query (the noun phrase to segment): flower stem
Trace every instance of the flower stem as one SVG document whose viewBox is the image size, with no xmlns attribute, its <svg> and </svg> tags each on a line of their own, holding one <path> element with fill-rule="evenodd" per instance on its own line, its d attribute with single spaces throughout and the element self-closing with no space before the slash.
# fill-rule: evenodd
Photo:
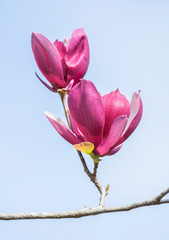
<svg viewBox="0 0 169 240">
<path fill-rule="evenodd" d="M 77 152 L 78 154 L 84 169 L 84 170 L 90 179 L 95 185 L 96 186 L 100 193 L 100 201 L 99 205 L 100 207 L 104 207 L 104 199 L 106 195 L 106 192 L 104 187 L 100 185 L 98 179 L 97 180 L 97 175 L 98 163 L 94 163 L 94 169 L 92 174 L 90 171 L 81 152 L 77 150 Z M 58 92 L 61 98 L 62 103 L 67 121 L 69 128 L 73 131 L 69 116 L 67 104 L 66 106 L 66 98 L 67 92 L 62 90 L 63 89 L 60 89 L 56 92 Z"/>
<path fill-rule="evenodd" d="M 62 103 L 64 110 L 65 116 L 67 120 L 69 128 L 72 130 L 72 128 L 69 116 L 67 104 L 66 106 L 66 98 L 67 92 L 62 90 L 63 89 L 59 89 L 57 92 L 59 93 Z"/>
</svg>

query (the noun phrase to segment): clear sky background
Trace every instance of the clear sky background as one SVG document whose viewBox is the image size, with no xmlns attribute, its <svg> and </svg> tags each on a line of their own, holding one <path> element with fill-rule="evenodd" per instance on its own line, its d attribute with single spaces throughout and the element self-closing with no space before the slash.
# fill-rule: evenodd
<svg viewBox="0 0 169 240">
<path fill-rule="evenodd" d="M 46 89 L 35 76 L 35 71 L 39 72 L 34 59 L 31 48 L 31 32 L 36 31 L 42 33 L 52 41 L 59 40 L 70 37 L 73 29 L 83 27 L 88 37 L 90 46 L 90 65 L 85 78 L 94 82 L 96 86 L 102 95 L 118 88 L 130 100 L 133 92 L 140 89 L 144 107 L 144 113 L 141 123 L 133 134 L 125 143 L 122 148 L 116 155 L 104 158 L 99 167 L 98 176 L 101 184 L 105 185 L 110 184 L 110 191 L 106 199 L 106 206 L 116 206 L 152 198 L 169 186 L 169 148 L 168 144 L 169 128 L 169 2 L 162 0 L 130 0 L 89 0 L 84 1 L 32 0 L 28 1 L 14 0 L 1 2 L 0 15 L 1 42 L 0 47 L 1 56 L 0 61 L 0 106 L 1 110 L 0 127 L 0 212 L 6 213 L 25 212 L 48 212 L 81 209 L 85 206 L 98 207 L 99 193 L 84 172 L 80 161 L 73 147 L 60 137 L 45 117 L 43 110 L 51 112 L 65 120 L 59 96 Z M 78 239 L 82 240 L 91 239 L 110 239 L 127 240 L 158 239 L 167 240 L 169 236 L 169 205 L 163 205 L 138 209 L 128 212 L 107 214 L 79 219 L 49 220 L 29 220 L 4 222 L 0 220 L 0 239 L 7 240 L 30 240 Z M 86 161 L 92 168 L 92 160 L 87 156 Z"/>
</svg>

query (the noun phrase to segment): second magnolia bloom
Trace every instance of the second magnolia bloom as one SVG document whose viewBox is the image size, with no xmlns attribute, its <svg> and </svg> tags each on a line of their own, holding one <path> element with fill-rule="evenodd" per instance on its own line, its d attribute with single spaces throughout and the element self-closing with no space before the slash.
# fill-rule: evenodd
<svg viewBox="0 0 169 240">
<path fill-rule="evenodd" d="M 85 152 L 90 154 L 90 152 L 100 156 L 111 155 L 115 154 L 122 147 L 122 143 L 131 135 L 138 125 L 141 119 L 142 115 L 143 107 L 139 91 L 135 92 L 132 97 L 131 103 L 117 90 L 105 95 L 102 97 L 92 82 L 85 80 L 81 80 L 71 91 L 69 95 L 68 100 L 69 114 L 73 132 L 58 118 L 52 114 L 45 112 L 46 116 L 57 131 L 64 139 L 73 145 L 79 150 L 83 151 L 83 147 L 88 149 Z"/>
<path fill-rule="evenodd" d="M 42 73 L 50 83 L 52 87 L 49 86 L 38 77 L 45 86 L 51 90 L 55 92 L 59 89 L 65 89 L 69 91 L 76 83 L 78 83 L 80 78 L 83 78 L 87 70 L 89 63 L 89 46 L 87 37 L 85 33 L 82 28 L 80 29 L 74 30 L 70 39 L 66 39 L 62 42 L 57 40 L 53 43 L 40 33 L 32 33 L 32 48 L 35 59 L 37 64 L 39 68 Z"/>
</svg>

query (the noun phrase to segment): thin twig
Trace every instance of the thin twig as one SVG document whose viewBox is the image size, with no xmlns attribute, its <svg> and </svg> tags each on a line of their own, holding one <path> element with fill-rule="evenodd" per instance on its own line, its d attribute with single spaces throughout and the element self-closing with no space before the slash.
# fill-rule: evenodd
<svg viewBox="0 0 169 240">
<path fill-rule="evenodd" d="M 155 197 L 155 201 L 156 201 L 160 202 L 163 197 L 169 193 L 169 188 L 168 188 L 162 192 L 157 196 Z"/>
<path fill-rule="evenodd" d="M 59 212 L 39 213 L 22 213 L 10 214 L 0 213 L 0 220 L 17 220 L 36 219 L 54 219 L 73 218 L 79 218 L 87 216 L 97 215 L 105 213 L 130 211 L 137 208 L 155 205 L 167 204 L 169 203 L 169 199 L 163 200 L 162 199 L 163 197 L 169 193 L 169 188 L 155 197 L 149 200 L 138 202 L 131 204 L 122 206 L 114 207 L 103 207 L 91 208 L 87 207 L 83 209 L 67 212 Z"/>
</svg>

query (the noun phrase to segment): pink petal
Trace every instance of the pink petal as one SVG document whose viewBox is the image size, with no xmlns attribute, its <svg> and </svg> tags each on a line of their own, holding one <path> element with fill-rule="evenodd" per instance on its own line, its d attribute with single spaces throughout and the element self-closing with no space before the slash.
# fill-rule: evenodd
<svg viewBox="0 0 169 240">
<path fill-rule="evenodd" d="M 70 92 L 69 95 L 68 100 L 68 104 L 70 112 L 78 128 L 84 137 L 85 141 L 87 141 L 93 143 L 96 147 L 102 142 L 105 119 L 105 117 L 104 108 L 101 100 L 101 96 L 92 82 L 85 80 L 80 80 L 80 83 L 76 84 Z"/>
<path fill-rule="evenodd" d="M 62 65 L 63 73 L 65 81 L 67 80 L 67 68 L 64 57 L 65 57 L 66 49 L 66 47 L 64 43 L 57 40 L 54 42 L 54 44 L 57 49 L 60 56 L 61 61 Z"/>
<path fill-rule="evenodd" d="M 66 51 L 66 47 L 65 47 L 64 43 L 57 40 L 54 42 L 54 44 L 57 49 L 60 56 L 61 61 L 64 59 Z"/>
<path fill-rule="evenodd" d="M 108 136 L 107 137 L 101 145 L 99 145 L 95 151 L 96 153 L 97 154 L 101 156 L 107 154 L 113 146 L 117 143 L 121 136 L 123 132 L 128 120 L 127 116 L 123 115 L 114 120 L 109 132 Z"/>
<path fill-rule="evenodd" d="M 123 142 L 131 135 L 138 125 L 141 119 L 143 111 L 143 106 L 141 98 L 139 92 L 141 91 L 138 91 L 133 94 L 130 106 L 131 108 L 130 116 L 129 117 L 128 122 L 122 136 L 117 144 L 119 145 L 120 144 Z"/>
<path fill-rule="evenodd" d="M 118 146 L 114 148 L 114 147 L 111 149 L 110 150 L 106 155 L 108 156 L 113 155 L 119 151 L 121 149 L 122 145 L 122 144 Z"/>
<path fill-rule="evenodd" d="M 65 86 L 65 82 L 63 76 L 63 71 L 60 57 L 58 52 L 56 48 L 46 37 L 39 33 L 32 33 L 32 42 L 31 40 L 33 53 L 37 64 L 42 73 L 47 79 L 55 89 L 61 88 Z"/>
<path fill-rule="evenodd" d="M 54 88 L 50 86 L 41 79 L 36 72 L 35 73 L 37 77 L 41 82 L 44 86 L 46 86 L 49 90 L 53 92 L 57 92 Z"/>
<path fill-rule="evenodd" d="M 104 95 L 102 99 L 103 104 L 105 109 L 105 123 L 104 134 L 104 138 L 107 137 L 108 134 L 112 124 L 114 120 L 118 117 L 122 115 L 126 115 L 128 118 L 130 114 L 130 104 L 126 97 L 120 93 L 119 89 L 115 90 L 117 91 L 113 91 L 108 94 Z"/>
<path fill-rule="evenodd" d="M 63 88 L 61 89 L 68 92 L 72 89 L 74 82 L 74 80 L 71 80 L 65 88 Z"/>
<path fill-rule="evenodd" d="M 63 42 L 67 50 L 70 40 L 68 37 L 66 40 L 65 38 Z"/>
<path fill-rule="evenodd" d="M 69 130 L 65 123 L 61 121 L 62 120 L 58 118 L 54 115 L 46 111 L 45 110 L 45 114 L 48 119 L 53 126 L 56 130 L 65 140 L 69 142 L 69 143 L 74 145 L 75 144 L 81 143 L 82 141 L 75 136 L 70 129 Z"/>
<path fill-rule="evenodd" d="M 89 46 L 87 37 L 82 28 L 73 31 L 72 36 L 68 45 L 68 47 L 67 51 L 65 55 L 65 62 L 67 66 L 68 70 L 67 75 L 67 80 L 75 79 L 75 85 L 81 77 L 82 79 L 87 70 L 89 63 Z"/>
<path fill-rule="evenodd" d="M 71 124 L 73 131 L 77 136 L 77 137 L 83 141 L 84 143 L 84 138 L 77 127 L 76 123 L 72 117 L 69 111 L 69 116 Z"/>
</svg>

